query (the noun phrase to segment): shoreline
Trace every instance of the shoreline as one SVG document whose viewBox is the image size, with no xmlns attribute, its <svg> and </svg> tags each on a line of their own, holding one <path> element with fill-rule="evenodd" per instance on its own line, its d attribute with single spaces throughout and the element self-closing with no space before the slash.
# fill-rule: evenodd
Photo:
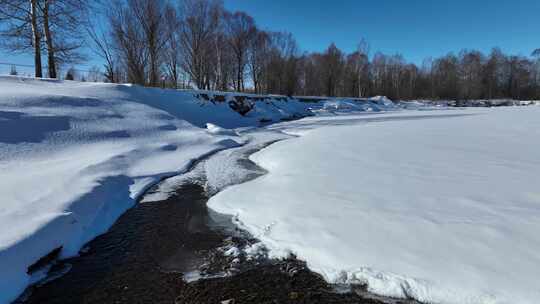
<svg viewBox="0 0 540 304">
<path fill-rule="evenodd" d="M 226 255 L 224 248 L 239 247 L 259 242 L 233 224 L 230 216 L 218 214 L 207 207 L 206 203 L 210 197 L 204 187 L 204 177 L 198 177 L 179 186 L 172 195 L 161 201 L 139 203 L 125 212 L 109 230 L 88 243 L 77 257 L 52 262 L 46 278 L 28 287 L 14 303 L 221 303 L 318 303 L 418 303 L 410 300 L 379 297 L 368 293 L 366 286 L 350 286 L 338 292 L 337 287 L 326 282 L 320 275 L 309 270 L 304 262 L 293 257 L 283 260 L 270 259 L 265 256 L 247 258 L 242 255 Z M 274 140 L 253 147 L 245 146 L 245 152 L 237 161 L 247 167 L 258 166 L 249 159 L 250 155 L 278 141 Z M 193 163 L 184 175 L 195 170 L 205 159 Z M 141 200 L 160 187 L 158 183 L 143 194 Z M 243 182 L 259 177 L 261 173 L 252 173 Z"/>
</svg>

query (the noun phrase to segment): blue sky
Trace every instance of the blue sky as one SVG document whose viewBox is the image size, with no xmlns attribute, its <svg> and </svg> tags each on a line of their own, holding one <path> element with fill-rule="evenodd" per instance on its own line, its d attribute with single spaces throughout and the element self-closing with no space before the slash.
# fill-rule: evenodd
<svg viewBox="0 0 540 304">
<path fill-rule="evenodd" d="M 540 47 L 540 0 L 372 0 L 224 0 L 226 8 L 230 10 L 243 10 L 253 16 L 260 28 L 277 31 L 282 30 L 292 32 L 303 51 L 322 51 L 332 42 L 347 52 L 353 51 L 361 39 L 365 38 L 371 46 L 371 53 L 379 51 L 389 54 L 401 53 L 409 61 L 419 63 L 427 56 L 437 57 L 452 51 L 457 52 L 462 48 L 475 49 L 487 52 L 494 46 L 499 46 L 506 52 L 514 54 L 528 55 L 535 49 Z M 32 63 L 31 56 L 15 56 L 0 50 L 0 62 Z M 97 62 L 91 62 L 86 65 L 93 65 Z"/>
<path fill-rule="evenodd" d="M 225 6 L 232 11 L 236 9 L 245 11 L 254 17 L 260 27 L 273 30 L 285 30 L 293 33 L 303 50 L 312 51 L 322 51 L 333 41 L 341 49 L 348 51 L 354 50 L 363 36 L 370 44 L 372 53 L 378 50 L 388 54 L 401 53 L 407 60 L 419 63 L 426 57 L 443 55 L 451 51 L 457 52 L 465 47 L 488 51 L 494 46 L 498 46 L 508 53 L 527 55 L 540 46 L 540 0 L 368 0 L 284 0 L 225 0 Z"/>
</svg>

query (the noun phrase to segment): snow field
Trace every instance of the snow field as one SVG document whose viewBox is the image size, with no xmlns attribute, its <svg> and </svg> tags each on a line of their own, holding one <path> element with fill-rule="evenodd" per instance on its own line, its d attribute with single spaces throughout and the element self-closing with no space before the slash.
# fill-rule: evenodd
<svg viewBox="0 0 540 304">
<path fill-rule="evenodd" d="M 268 174 L 250 182 L 227 188 L 209 200 L 209 207 L 218 212 L 234 215 L 240 225 L 262 241 L 273 257 L 283 257 L 293 253 L 307 262 L 309 267 L 334 283 L 367 283 L 371 292 L 392 297 L 412 297 L 425 303 L 525 303 L 536 303 L 540 295 L 537 277 L 540 261 L 540 188 L 538 184 L 540 173 L 540 107 L 512 107 L 419 113 L 407 112 L 378 115 L 315 117 L 270 127 L 299 135 L 299 138 L 279 142 L 253 155 L 251 159 L 267 170 Z"/>
</svg>

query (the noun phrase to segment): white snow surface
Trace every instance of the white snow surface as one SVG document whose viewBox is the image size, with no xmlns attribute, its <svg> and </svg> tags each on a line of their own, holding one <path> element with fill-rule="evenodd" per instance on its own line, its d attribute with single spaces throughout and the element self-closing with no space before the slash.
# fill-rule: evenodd
<svg viewBox="0 0 540 304">
<path fill-rule="evenodd" d="M 0 303 L 8 303 L 16 298 L 34 278 L 27 274 L 28 267 L 55 248 L 62 247 L 62 257 L 74 256 L 86 242 L 106 231 L 123 212 L 132 206 L 143 192 L 161 179 L 185 171 L 193 161 L 211 152 L 238 146 L 247 141 L 228 128 L 258 125 L 261 120 L 272 121 L 308 114 L 308 106 L 293 100 L 271 102 L 260 107 L 281 110 L 269 114 L 263 110 L 244 116 L 232 110 L 226 102 L 218 103 L 208 102 L 194 97 L 194 92 L 145 88 L 136 86 L 33 79 L 16 77 L 0 77 L 0 193 L 2 197 L 0 204 Z"/>
<path fill-rule="evenodd" d="M 251 159 L 268 171 L 266 175 L 246 183 L 229 187 L 210 199 L 209 206 L 217 212 L 232 214 L 240 225 L 262 241 L 273 257 L 284 257 L 293 252 L 331 283 L 367 283 L 370 292 L 391 297 L 412 297 L 426 303 L 470 304 L 537 303 L 540 296 L 538 274 L 540 267 L 540 107 L 511 107 L 421 112 L 399 112 L 383 114 L 312 117 L 271 127 L 300 137 L 279 142 L 253 155 Z"/>
<path fill-rule="evenodd" d="M 209 196 L 213 195 L 229 186 L 241 183 L 253 177 L 267 173 L 259 168 L 247 168 L 242 163 L 250 154 L 265 147 L 265 146 L 277 141 L 286 139 L 291 137 L 282 132 L 255 128 L 239 132 L 247 142 L 242 146 L 224 150 L 213 155 L 199 164 L 189 173 L 176 176 L 167 179 L 159 183 L 158 187 L 145 195 L 141 202 L 145 203 L 165 200 L 175 193 L 176 189 L 185 183 L 194 182 L 202 184 Z M 215 130 L 214 125 L 208 129 Z"/>
</svg>

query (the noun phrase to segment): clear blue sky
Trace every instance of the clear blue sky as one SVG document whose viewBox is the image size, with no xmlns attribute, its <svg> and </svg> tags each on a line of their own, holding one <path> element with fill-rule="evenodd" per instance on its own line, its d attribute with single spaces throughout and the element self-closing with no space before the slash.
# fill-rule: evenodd
<svg viewBox="0 0 540 304">
<path fill-rule="evenodd" d="M 347 52 L 354 50 L 362 37 L 370 43 L 372 54 L 378 50 L 389 54 L 402 53 L 409 62 L 421 63 L 422 59 L 429 56 L 437 57 L 452 51 L 457 52 L 462 48 L 477 49 L 487 52 L 494 46 L 498 46 L 508 53 L 523 55 L 529 55 L 535 49 L 540 47 L 540 0 L 224 0 L 226 8 L 230 10 L 242 10 L 253 16 L 260 28 L 277 31 L 285 30 L 293 33 L 303 51 L 322 51 L 332 42 Z M 0 62 L 33 63 L 30 56 L 16 56 L 0 51 Z M 88 66 L 97 63 L 89 61 Z"/>
<path fill-rule="evenodd" d="M 354 50 L 363 36 L 370 44 L 372 53 L 378 50 L 388 54 L 401 53 L 407 60 L 419 63 L 426 57 L 431 56 L 436 57 L 452 51 L 456 52 L 464 48 L 471 48 L 488 51 L 494 46 L 500 46 L 504 51 L 514 54 L 529 55 L 535 49 L 540 47 L 540 0 L 225 0 L 225 6 L 231 10 L 243 10 L 253 16 L 260 27 L 273 30 L 284 30 L 292 32 L 303 50 L 312 51 L 322 51 L 333 41 L 341 49 L 348 51 Z"/>
</svg>

